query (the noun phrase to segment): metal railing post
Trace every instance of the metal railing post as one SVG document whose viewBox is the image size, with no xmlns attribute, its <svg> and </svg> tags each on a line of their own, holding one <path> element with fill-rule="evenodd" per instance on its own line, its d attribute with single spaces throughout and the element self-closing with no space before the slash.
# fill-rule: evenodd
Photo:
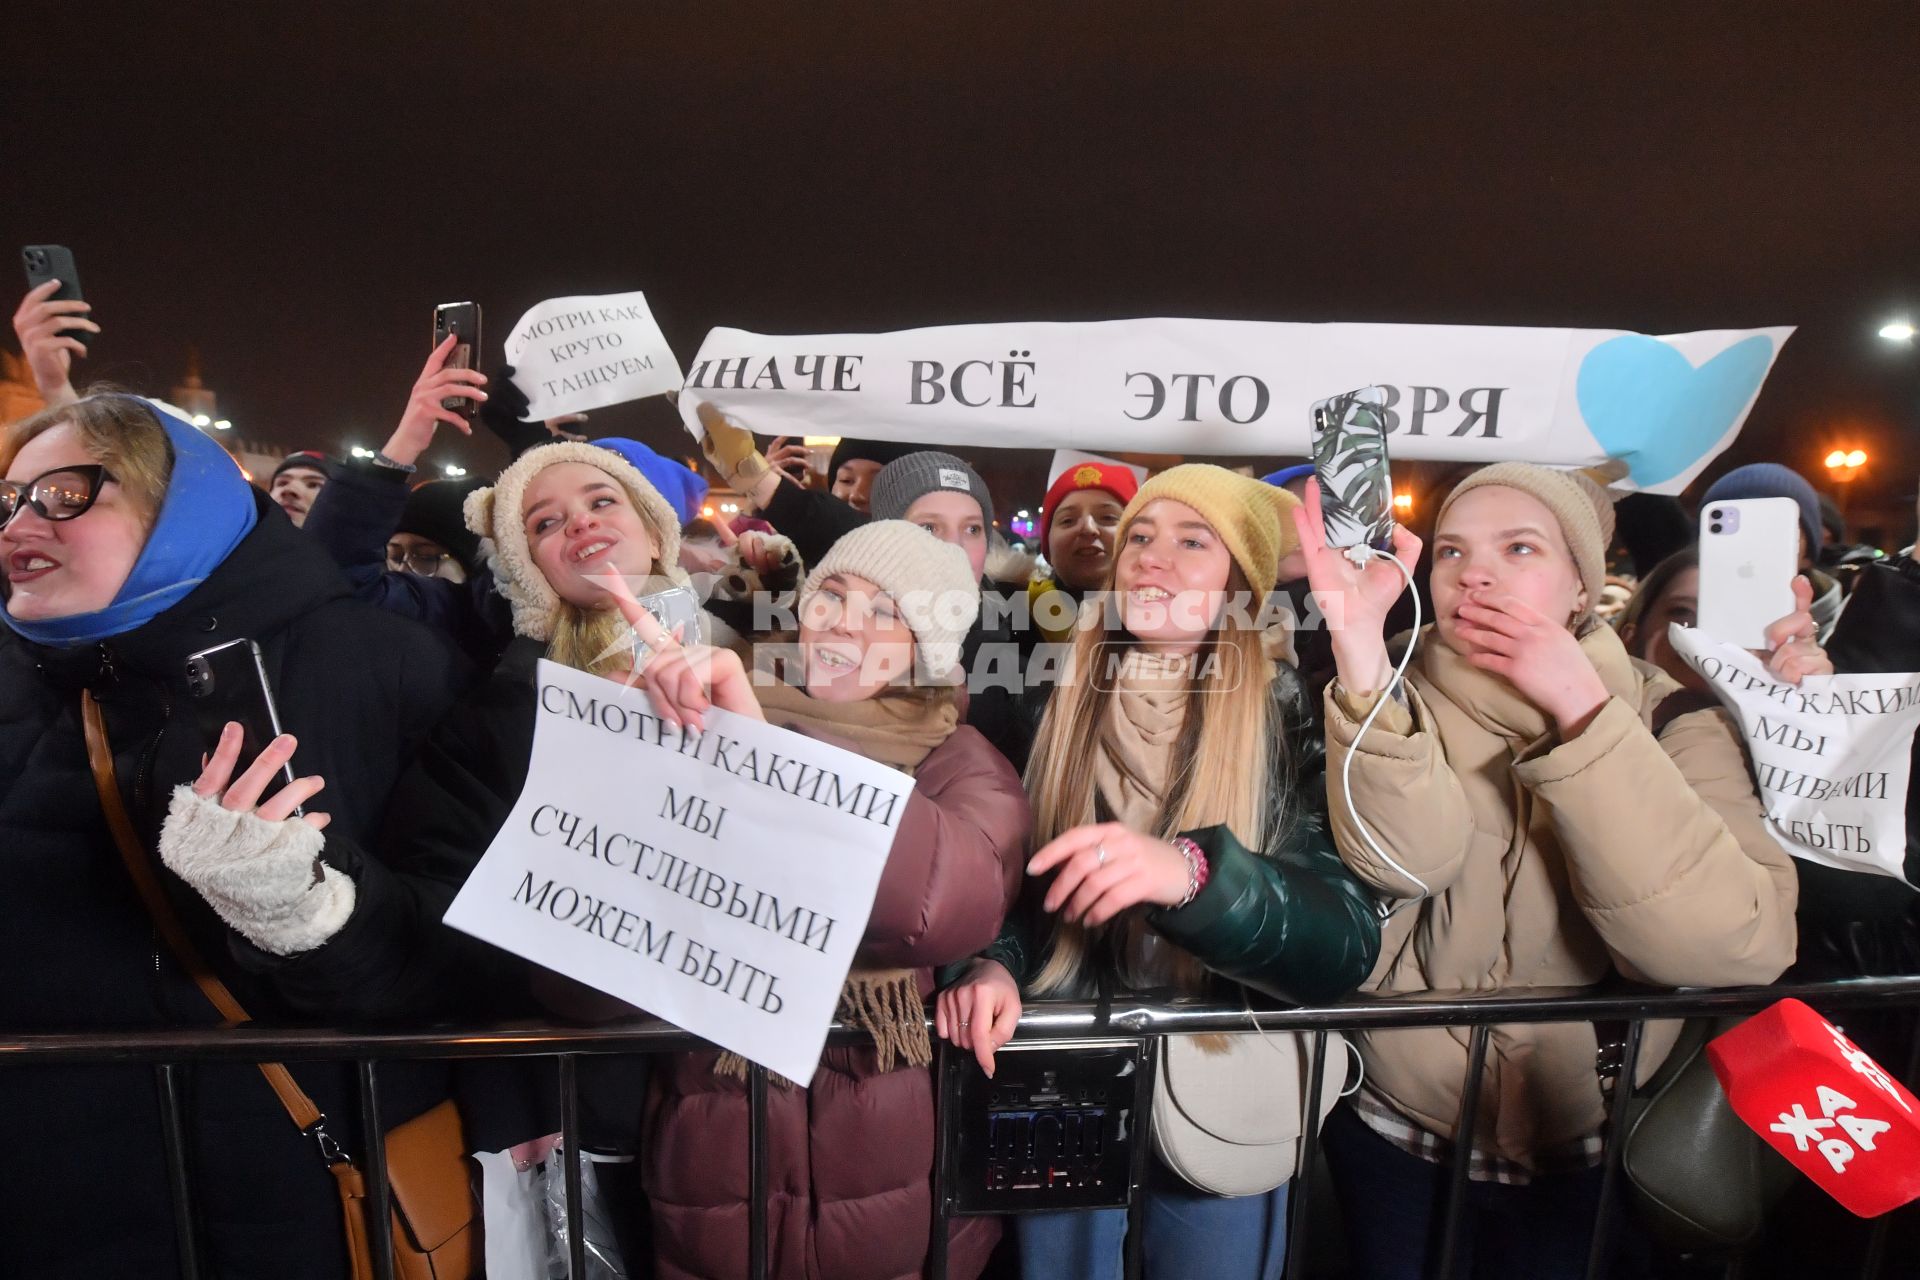
<svg viewBox="0 0 1920 1280">
<path fill-rule="evenodd" d="M 584 1232 L 583 1182 L 582 1163 L 585 1157 L 580 1148 L 578 1100 L 577 1055 L 561 1054 L 558 1060 L 562 1123 L 562 1150 L 565 1192 L 565 1227 L 567 1238 L 570 1280 L 584 1280 L 587 1274 Z"/>
<path fill-rule="evenodd" d="M 184 1280 L 198 1280 L 201 1275 L 196 1211 L 194 1205 L 178 1069 L 174 1062 L 162 1062 L 155 1066 L 156 1083 L 161 1101 L 163 1146 L 180 1270 Z"/>
<path fill-rule="evenodd" d="M 357 1064 L 362 1143 L 362 1167 L 366 1193 L 363 1203 L 371 1260 L 376 1280 L 394 1280 L 395 1270 L 391 1193 L 383 1127 L 380 1115 L 375 1063 L 364 1059 Z"/>
<path fill-rule="evenodd" d="M 1605 1280 L 1610 1262 L 1611 1228 L 1624 1154 L 1626 1113 L 1633 1094 L 1644 1028 L 1644 1022 L 1636 1020 L 1629 1024 L 1624 1049 L 1612 1094 L 1604 1140 L 1602 1181 L 1596 1213 L 1587 1269 L 1588 1280 Z"/>
<path fill-rule="evenodd" d="M 1884 1272 L 1892 1225 L 1896 1214 L 1920 1212 L 1912 1206 L 1881 1215 L 1874 1224 L 1863 1259 L 1861 1275 L 1863 1280 L 1879 1280 Z M 1915 1016 L 1905 1068 L 1900 1079 L 1910 1090 L 1920 1090 L 1920 1015 Z"/>
<path fill-rule="evenodd" d="M 959 1089 L 950 1086 L 951 1079 L 956 1075 L 951 1058 L 951 1045 L 945 1038 L 936 1036 L 933 1040 L 935 1054 L 932 1069 L 933 1094 L 935 1106 L 935 1149 L 933 1163 L 932 1201 L 933 1209 L 928 1252 L 928 1280 L 947 1280 L 949 1267 L 952 1191 L 948 1179 L 948 1164 L 951 1154 L 946 1118 L 950 1107 L 957 1103 Z"/>
<path fill-rule="evenodd" d="M 1311 1034 L 1312 1048 L 1304 1112 L 1298 1172 L 1289 1184 L 1285 1252 L 1286 1258 L 1282 1275 L 1304 1277 L 1305 1245 L 1310 1222 L 1309 1207 L 1318 1156 L 1318 1134 L 1328 1036 L 1324 1031 Z"/>
<path fill-rule="evenodd" d="M 748 1065 L 749 1139 L 749 1275 L 752 1280 L 765 1280 L 768 1273 L 768 1202 L 770 1191 L 770 1163 L 768 1121 L 768 1084 L 766 1068 L 751 1061 Z"/>
<path fill-rule="evenodd" d="M 1482 1081 L 1489 1044 L 1490 1028 L 1487 1023 L 1474 1024 L 1469 1042 L 1468 1061 L 1456 1131 L 1437 1271 L 1438 1280 L 1452 1280 L 1460 1245 L 1461 1223 L 1466 1207 L 1471 1157 L 1473 1152 Z"/>
</svg>

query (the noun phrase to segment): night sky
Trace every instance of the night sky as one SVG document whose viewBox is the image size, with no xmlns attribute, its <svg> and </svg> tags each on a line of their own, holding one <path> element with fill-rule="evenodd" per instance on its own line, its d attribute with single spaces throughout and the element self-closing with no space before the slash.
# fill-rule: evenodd
<svg viewBox="0 0 1920 1280">
<path fill-rule="evenodd" d="M 243 434 L 292 446 L 378 445 L 396 420 L 427 347 L 433 303 L 473 297 L 484 305 L 491 348 L 525 307 L 549 296 L 643 289 L 684 361 L 716 323 L 772 332 L 844 332 L 970 321 L 1168 316 L 1609 326 L 1651 332 L 1798 324 L 1731 460 L 1776 457 L 1815 475 L 1834 442 L 1873 453 L 1855 501 L 1910 499 L 1920 461 L 1920 350 L 1876 337 L 1888 318 L 1920 315 L 1920 10 L 1911 3 L 1252 3 L 649 5 L 570 1 L 550 4 L 230 6 L 70 4 L 15 18 L 5 56 L 3 239 L 70 245 L 105 333 L 82 373 L 165 393 L 197 345 L 208 381 Z M 593 426 L 686 452 L 675 417 L 660 401 L 598 412 Z M 430 458 L 491 467 L 499 448 L 448 440 Z"/>
</svg>

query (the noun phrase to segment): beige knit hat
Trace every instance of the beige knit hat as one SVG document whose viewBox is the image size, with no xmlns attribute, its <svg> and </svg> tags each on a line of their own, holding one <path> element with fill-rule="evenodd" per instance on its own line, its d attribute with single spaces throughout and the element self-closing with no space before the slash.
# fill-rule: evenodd
<svg viewBox="0 0 1920 1280">
<path fill-rule="evenodd" d="M 463 514 L 467 528 L 482 538 L 481 555 L 490 561 L 499 594 L 511 604 L 515 634 L 543 641 L 551 640 L 553 616 L 561 601 L 531 558 L 521 514 L 526 488 L 542 470 L 561 463 L 582 463 L 604 471 L 623 486 L 653 538 L 659 570 L 673 585 L 686 586 L 689 580 L 679 565 L 680 527 L 674 508 L 632 463 L 614 451 L 588 442 L 557 442 L 530 449 L 503 471 L 492 487 L 477 490 L 465 500 Z"/>
<path fill-rule="evenodd" d="M 804 580 L 797 602 L 803 618 L 811 599 L 827 576 L 847 573 L 868 580 L 888 593 L 916 638 L 916 668 L 928 679 L 943 683 L 958 667 L 962 642 L 979 614 L 980 591 L 965 551 L 904 520 L 875 520 L 839 538 Z"/>
<path fill-rule="evenodd" d="M 1290 511 L 1300 503 L 1293 494 L 1274 485 L 1209 464 L 1184 464 L 1163 471 L 1145 482 L 1124 509 L 1116 536 L 1116 548 L 1124 545 L 1128 529 L 1148 504 L 1161 497 L 1181 502 L 1197 511 L 1221 538 L 1257 596 L 1275 588 L 1280 561 L 1299 546 Z"/>
<path fill-rule="evenodd" d="M 1589 610 L 1599 602 L 1605 579 L 1606 557 L 1615 531 L 1614 495 L 1604 485 L 1627 474 L 1625 463 L 1610 463 L 1584 470 L 1561 470 L 1520 462 L 1501 462 L 1473 471 L 1455 487 L 1440 507 L 1435 527 L 1444 522 L 1448 510 L 1463 494 L 1480 487 L 1497 486 L 1515 489 L 1535 498 L 1551 511 L 1563 534 L 1587 594 Z"/>
</svg>

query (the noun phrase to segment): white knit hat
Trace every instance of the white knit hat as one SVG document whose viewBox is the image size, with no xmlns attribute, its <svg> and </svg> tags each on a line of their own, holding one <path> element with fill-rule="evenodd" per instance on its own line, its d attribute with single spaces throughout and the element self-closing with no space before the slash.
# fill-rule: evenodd
<svg viewBox="0 0 1920 1280">
<path fill-rule="evenodd" d="M 979 614 L 980 591 L 965 551 L 904 520 L 878 520 L 855 529 L 838 539 L 804 581 L 797 600 L 802 618 L 820 583 L 833 574 L 848 574 L 868 580 L 890 595 L 916 640 L 916 666 L 924 677 L 943 683 L 958 666 L 962 642 Z"/>
<path fill-rule="evenodd" d="M 686 585 L 689 579 L 679 565 L 680 527 L 674 508 L 632 463 L 614 451 L 586 442 L 557 442 L 530 449 L 511 464 L 492 485 L 469 494 L 462 509 L 467 528 L 482 538 L 482 557 L 490 559 L 498 593 L 512 606 L 514 633 L 542 641 L 550 640 L 554 614 L 561 601 L 531 558 L 521 513 L 526 488 L 542 470 L 561 463 L 583 463 L 605 472 L 624 487 L 653 538 L 659 570 L 676 585 Z"/>
</svg>

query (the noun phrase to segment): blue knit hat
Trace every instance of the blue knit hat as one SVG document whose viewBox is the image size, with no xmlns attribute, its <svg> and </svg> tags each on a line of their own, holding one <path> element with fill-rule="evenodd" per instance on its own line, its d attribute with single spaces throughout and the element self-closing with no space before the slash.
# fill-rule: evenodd
<svg viewBox="0 0 1920 1280">
<path fill-rule="evenodd" d="M 1778 463 L 1765 462 L 1745 465 L 1728 472 L 1707 489 L 1701 506 L 1717 501 L 1778 497 L 1790 498 L 1798 505 L 1800 526 L 1805 534 L 1808 554 L 1816 553 L 1823 543 L 1819 496 L 1811 483 L 1795 470 Z"/>
<path fill-rule="evenodd" d="M 636 467 L 673 508 L 683 526 L 699 515 L 709 487 L 703 478 L 679 462 L 662 456 L 641 442 L 629 438 L 607 437 L 591 441 L 595 446 L 607 449 L 619 455 Z"/>
<path fill-rule="evenodd" d="M 1315 464 L 1305 463 L 1282 468 L 1263 477 L 1264 482 L 1275 487 L 1282 487 L 1294 480 L 1315 474 Z"/>
</svg>

